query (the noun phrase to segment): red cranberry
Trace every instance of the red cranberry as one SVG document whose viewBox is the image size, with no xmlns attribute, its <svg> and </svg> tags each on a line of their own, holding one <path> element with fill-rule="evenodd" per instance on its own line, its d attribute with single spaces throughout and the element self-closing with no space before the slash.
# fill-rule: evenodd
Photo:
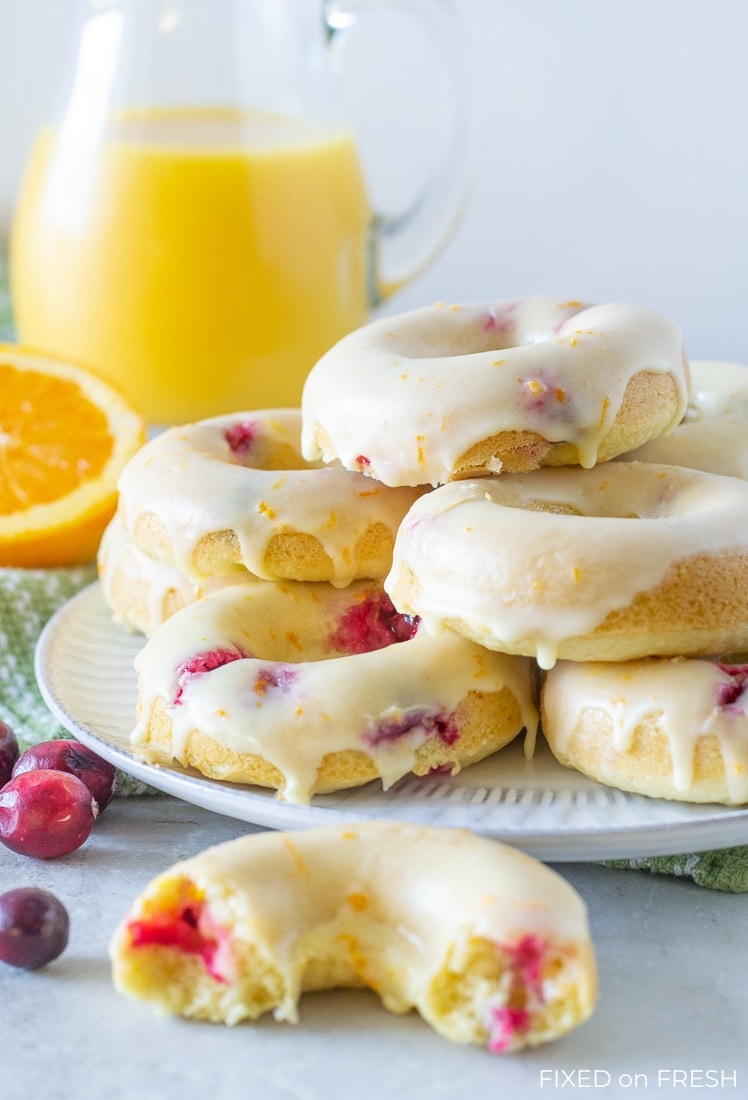
<svg viewBox="0 0 748 1100">
<path fill-rule="evenodd" d="M 32 970 L 42 966 L 58 957 L 67 946 L 69 934 L 69 917 L 66 909 L 56 896 L 42 889 L 29 887 L 15 889 L 0 896 L 0 960 L 19 968 Z"/>
<path fill-rule="evenodd" d="M 116 772 L 114 767 L 86 746 L 73 739 L 57 739 L 36 744 L 20 755 L 12 771 L 13 777 L 32 770 L 47 769 L 65 772 L 74 775 L 86 785 L 97 803 L 100 814 L 109 803 L 114 792 L 116 780 Z"/>
<path fill-rule="evenodd" d="M 86 785 L 74 775 L 61 771 L 38 769 L 16 775 L 0 792 L 0 840 L 6 847 L 21 854 L 44 859 L 65 855 L 79 848 L 91 833 L 97 814 L 96 803 Z"/>
<path fill-rule="evenodd" d="M 19 756 L 19 745 L 13 730 L 5 723 L 0 720 L 0 788 L 10 780 L 13 767 Z"/>
</svg>

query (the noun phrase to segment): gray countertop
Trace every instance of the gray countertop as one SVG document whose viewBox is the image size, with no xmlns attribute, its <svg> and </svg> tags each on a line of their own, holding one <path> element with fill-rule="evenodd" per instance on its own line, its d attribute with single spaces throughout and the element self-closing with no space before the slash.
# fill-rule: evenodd
<svg viewBox="0 0 748 1100">
<path fill-rule="evenodd" d="M 22 885 L 38 885 L 56 892 L 71 914 L 71 939 L 65 954 L 41 971 L 25 972 L 0 964 L 0 1002 L 5 1026 L 0 1052 L 1 1100 L 27 1100 L 38 1095 L 53 1100 L 194 1100 L 245 1097 L 267 1100 L 380 1100 L 497 1097 L 576 1095 L 581 1087 L 602 1096 L 687 1095 L 694 1089 L 711 1089 L 707 1095 L 748 1096 L 748 951 L 746 947 L 748 896 L 711 892 L 687 880 L 581 864 L 555 864 L 587 901 L 600 970 L 600 997 L 592 1020 L 560 1041 L 520 1055 L 500 1056 L 444 1041 L 416 1016 L 394 1017 L 368 992 L 336 991 L 304 997 L 298 1027 L 275 1023 L 271 1018 L 233 1028 L 159 1017 L 147 1006 L 122 997 L 112 987 L 106 948 L 112 931 L 146 881 L 178 859 L 253 828 L 165 796 L 116 799 L 101 818 L 87 844 L 67 858 L 42 863 L 0 850 L 0 892 Z"/>
</svg>

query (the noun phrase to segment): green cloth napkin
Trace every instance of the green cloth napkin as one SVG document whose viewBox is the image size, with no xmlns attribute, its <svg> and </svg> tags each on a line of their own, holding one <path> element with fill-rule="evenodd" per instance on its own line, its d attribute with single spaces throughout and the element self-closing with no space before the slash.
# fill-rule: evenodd
<svg viewBox="0 0 748 1100">
<path fill-rule="evenodd" d="M 96 579 L 96 567 L 90 566 L 53 570 L 0 568 L 0 719 L 13 729 L 22 750 L 38 742 L 71 735 L 57 720 L 47 707 L 38 688 L 34 671 L 34 653 L 37 641 L 44 626 L 53 613 L 74 594 Z M 144 783 L 118 770 L 116 793 L 120 795 L 140 794 L 152 792 Z"/>
<path fill-rule="evenodd" d="M 74 594 L 95 579 L 96 571 L 94 565 L 74 569 L 40 570 L 0 569 L 0 718 L 14 729 L 23 747 L 42 740 L 69 735 L 48 710 L 38 689 L 34 674 L 34 649 L 41 630 L 56 609 Z M 748 892 L 748 845 L 716 851 L 667 857 L 606 861 L 606 866 L 688 877 L 701 886 L 729 892 Z M 132 777 L 119 773 L 118 794 L 141 794 L 153 790 Z"/>
</svg>

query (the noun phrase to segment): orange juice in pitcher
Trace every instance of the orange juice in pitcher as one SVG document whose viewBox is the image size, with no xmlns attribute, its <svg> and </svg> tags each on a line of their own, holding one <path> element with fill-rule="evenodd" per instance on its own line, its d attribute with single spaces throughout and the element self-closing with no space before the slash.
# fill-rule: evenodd
<svg viewBox="0 0 748 1100">
<path fill-rule="evenodd" d="M 365 269 L 370 212 L 352 134 L 346 131 L 330 132 L 275 115 L 181 110 L 131 114 L 109 124 L 83 194 L 66 197 L 66 179 L 54 177 L 56 135 L 48 131 L 39 137 L 15 220 L 12 252 L 14 300 L 18 327 L 25 341 L 100 367 L 136 395 L 154 420 L 189 420 L 206 410 L 227 412 L 249 406 L 298 405 L 304 377 L 313 363 L 337 338 L 366 321 L 368 307 Z"/>
<path fill-rule="evenodd" d="M 443 68 L 451 73 L 456 115 L 445 140 L 444 159 L 414 208 L 388 220 L 372 211 L 354 134 L 336 78 L 342 53 L 331 50 L 356 22 L 361 0 L 89 0 L 84 7 L 69 92 L 57 119 L 41 130 L 29 161 L 12 228 L 10 275 L 16 325 L 23 342 L 91 365 L 121 384 L 153 423 L 182 422 L 242 409 L 299 404 L 305 375 L 323 351 L 365 321 L 373 302 L 420 269 L 452 228 L 468 181 L 470 116 L 460 22 L 448 0 L 383 0 L 380 8 L 405 9 L 429 30 Z M 382 257 L 394 241 L 401 271 L 388 273 Z"/>
</svg>

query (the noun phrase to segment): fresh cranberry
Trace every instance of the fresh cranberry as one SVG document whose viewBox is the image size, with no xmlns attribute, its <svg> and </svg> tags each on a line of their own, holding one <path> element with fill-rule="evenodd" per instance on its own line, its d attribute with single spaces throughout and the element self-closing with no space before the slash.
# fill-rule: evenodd
<svg viewBox="0 0 748 1100">
<path fill-rule="evenodd" d="M 37 769 L 16 775 L 0 792 L 0 840 L 5 846 L 18 853 L 42 859 L 53 858 L 70 853 L 80 847 L 91 833 L 97 814 L 97 806 L 87 786 L 76 776 L 66 772 L 47 769 Z"/>
<path fill-rule="evenodd" d="M 59 956 L 67 946 L 69 934 L 69 917 L 66 909 L 56 896 L 47 891 L 32 886 L 12 890 L 0 896 L 0 960 L 15 967 L 32 970 L 47 964 Z"/>
<path fill-rule="evenodd" d="M 114 767 L 86 746 L 73 739 L 57 739 L 36 744 L 20 755 L 12 771 L 13 777 L 32 770 L 45 769 L 61 771 L 74 775 L 86 785 L 97 803 L 100 814 L 109 803 L 114 792 L 116 780 L 116 772 Z"/>
<path fill-rule="evenodd" d="M 17 739 L 12 729 L 5 723 L 0 720 L 0 787 L 4 786 L 11 778 L 13 768 L 19 756 L 20 749 Z"/>
</svg>

